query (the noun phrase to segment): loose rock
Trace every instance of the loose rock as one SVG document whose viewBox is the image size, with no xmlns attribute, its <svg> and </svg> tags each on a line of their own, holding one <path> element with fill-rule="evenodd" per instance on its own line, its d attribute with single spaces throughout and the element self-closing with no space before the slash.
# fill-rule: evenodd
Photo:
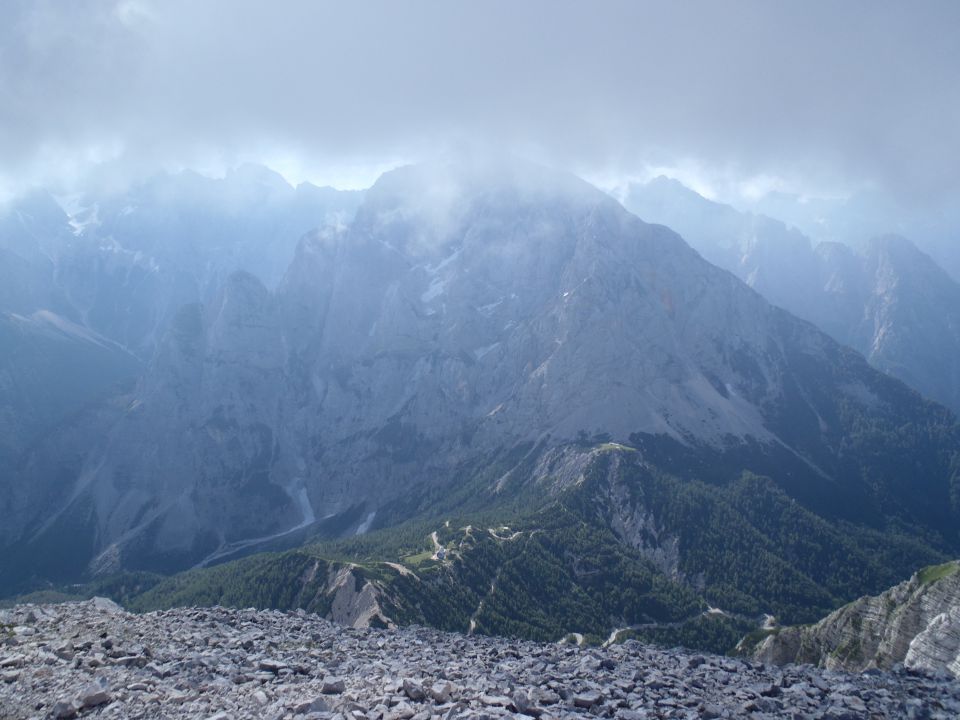
<svg viewBox="0 0 960 720">
<path fill-rule="evenodd" d="M 539 718 L 603 717 L 633 720 L 660 718 L 927 718 L 937 720 L 960 718 L 960 683 L 946 676 L 905 670 L 856 675 L 804 666 L 773 667 L 676 649 L 665 650 L 631 641 L 603 648 L 512 641 L 475 635 L 469 637 L 422 628 L 350 630 L 306 614 L 248 610 L 184 608 L 141 615 L 127 613 L 107 600 L 59 605 L 20 606 L 4 611 L 7 625 L 32 631 L 16 634 L 17 644 L 0 645 L 0 715 L 14 717 L 173 717 L 184 720 L 318 720 L 325 718 L 391 720 L 525 716 Z"/>
</svg>

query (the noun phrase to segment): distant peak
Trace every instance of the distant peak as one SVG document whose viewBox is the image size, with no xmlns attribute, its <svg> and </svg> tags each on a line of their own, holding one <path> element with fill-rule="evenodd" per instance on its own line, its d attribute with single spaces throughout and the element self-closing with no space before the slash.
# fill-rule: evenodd
<svg viewBox="0 0 960 720">
<path fill-rule="evenodd" d="M 660 174 L 649 181 L 645 184 L 651 187 L 656 187 L 660 186 L 664 187 L 668 187 L 679 190 L 683 190 L 695 194 L 699 194 L 675 178 Z"/>
<path fill-rule="evenodd" d="M 51 193 L 43 189 L 35 188 L 16 198 L 7 208 L 29 216 L 36 220 L 44 218 L 66 222 L 67 214 Z"/>
<path fill-rule="evenodd" d="M 628 198 L 638 199 L 642 197 L 658 202 L 669 202 L 673 203 L 682 202 L 691 205 L 701 206 L 730 207 L 705 197 L 675 178 L 660 175 L 644 183 L 635 183 L 630 185 L 628 189 Z"/>
<path fill-rule="evenodd" d="M 400 202 L 409 205 L 459 203 L 472 197 L 494 193 L 514 194 L 529 202 L 561 198 L 568 201 L 613 202 L 607 195 L 586 181 L 566 171 L 558 170 L 513 156 L 496 156 L 492 158 L 469 157 L 431 161 L 399 167 L 384 173 L 367 192 L 367 198 L 375 204 Z"/>
<path fill-rule="evenodd" d="M 891 233 L 873 237 L 868 240 L 868 245 L 869 249 L 900 251 L 921 252 L 914 243 L 905 237 L 900 235 Z"/>
<path fill-rule="evenodd" d="M 263 165 L 252 163 L 244 163 L 228 171 L 225 177 L 225 181 L 238 181 L 246 183 L 254 183 L 273 188 L 285 190 L 294 188 L 281 174 Z"/>
</svg>

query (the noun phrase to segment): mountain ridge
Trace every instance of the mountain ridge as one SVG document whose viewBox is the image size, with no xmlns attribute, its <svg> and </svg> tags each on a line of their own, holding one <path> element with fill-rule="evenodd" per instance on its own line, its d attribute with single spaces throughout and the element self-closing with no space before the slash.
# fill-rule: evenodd
<svg viewBox="0 0 960 720">
<path fill-rule="evenodd" d="M 865 589 L 878 590 L 912 567 L 939 561 L 956 551 L 960 491 L 956 422 L 948 412 L 867 365 L 862 357 L 768 302 L 732 275 L 707 263 L 673 231 L 644 223 L 587 183 L 543 170 L 424 166 L 394 170 L 369 192 L 350 225 L 328 226 L 303 238 L 284 280 L 273 293 L 249 273 L 232 273 L 212 300 L 182 306 L 139 383 L 88 429 L 98 439 L 77 456 L 78 430 L 68 427 L 49 437 L 15 481 L 28 492 L 5 557 L 36 557 L 31 567 L 6 561 L 3 575 L 14 589 L 42 576 L 61 583 L 122 570 L 176 571 L 254 552 L 435 519 L 438 513 L 486 512 L 493 528 L 546 511 L 544 500 L 567 498 L 552 510 L 583 531 L 571 536 L 557 520 L 517 558 L 483 545 L 472 549 L 485 567 L 525 568 L 532 578 L 551 566 L 581 601 L 573 615 L 557 594 L 554 613 L 527 624 L 510 617 L 510 607 L 531 609 L 539 591 L 516 574 L 501 577 L 519 591 L 514 602 L 495 595 L 487 605 L 494 618 L 473 618 L 484 629 L 557 634 L 564 618 L 593 616 L 591 633 L 642 623 L 651 591 L 696 595 L 740 615 L 755 616 L 774 607 L 787 618 L 811 619 Z M 425 589 L 395 576 L 400 610 L 430 600 L 435 623 L 476 610 L 475 595 L 495 578 L 469 565 Z M 579 544 L 616 560 L 633 579 L 623 587 L 586 585 L 562 550 Z M 851 550 L 860 543 L 889 566 L 853 552 L 818 570 L 811 561 L 823 546 L 799 539 L 809 531 Z M 51 462 L 63 468 L 53 495 L 28 495 Z M 784 532 L 765 524 L 754 495 L 791 520 Z M 615 450 L 616 469 L 602 473 L 604 442 Z M 758 570 L 743 565 L 750 556 L 764 558 Z M 455 613 L 445 606 L 445 597 L 462 599 Z M 600 447 L 598 458 L 575 448 Z"/>
<path fill-rule="evenodd" d="M 859 351 L 876 367 L 900 379 L 958 413 L 960 405 L 960 285 L 929 256 L 904 237 L 889 234 L 872 237 L 857 249 L 838 242 L 815 243 L 796 229 L 767 216 L 740 212 L 731 207 L 707 200 L 675 180 L 660 177 L 647 184 L 631 186 L 624 203 L 638 215 L 673 227 L 710 261 L 734 273 L 770 301 L 811 322 L 842 343 Z"/>
</svg>

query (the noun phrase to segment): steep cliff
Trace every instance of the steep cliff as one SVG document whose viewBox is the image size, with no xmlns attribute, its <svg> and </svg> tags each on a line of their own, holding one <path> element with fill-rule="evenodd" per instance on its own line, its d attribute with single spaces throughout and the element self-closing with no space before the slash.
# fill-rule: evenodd
<svg viewBox="0 0 960 720">
<path fill-rule="evenodd" d="M 875 667 L 886 669 L 902 662 L 906 667 L 948 672 L 960 678 L 960 560 L 942 565 L 929 567 L 917 573 L 910 579 L 877 596 L 861 598 L 839 609 L 814 625 L 782 628 L 764 638 L 751 654 L 758 660 L 780 664 L 791 662 L 808 663 L 831 669 L 858 671 Z"/>
</svg>

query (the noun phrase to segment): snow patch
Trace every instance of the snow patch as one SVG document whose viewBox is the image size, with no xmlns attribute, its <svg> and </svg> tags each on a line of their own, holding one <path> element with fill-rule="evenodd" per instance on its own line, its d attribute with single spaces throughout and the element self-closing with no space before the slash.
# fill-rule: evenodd
<svg viewBox="0 0 960 720">
<path fill-rule="evenodd" d="M 476 349 L 473 354 L 476 360 L 480 360 L 489 353 L 500 345 L 500 342 L 495 342 L 493 344 Z"/>
<path fill-rule="evenodd" d="M 504 297 L 500 297 L 499 299 L 494 302 L 478 307 L 477 310 L 480 314 L 486 316 L 484 317 L 489 317 L 495 309 L 503 303 L 505 299 Z"/>
<path fill-rule="evenodd" d="M 462 252 L 462 248 L 457 250 L 434 266 L 427 265 L 423 267 L 429 275 L 434 275 L 454 261 Z"/>
<path fill-rule="evenodd" d="M 444 293 L 449 282 L 449 279 L 434 278 L 431 282 L 428 288 L 421 296 L 421 301 L 427 303 Z"/>
<path fill-rule="evenodd" d="M 68 216 L 68 222 L 73 231 L 73 234 L 79 236 L 89 227 L 97 227 L 101 225 L 98 206 L 95 204 L 92 208 L 86 209 L 83 214 L 71 215 Z"/>
</svg>

